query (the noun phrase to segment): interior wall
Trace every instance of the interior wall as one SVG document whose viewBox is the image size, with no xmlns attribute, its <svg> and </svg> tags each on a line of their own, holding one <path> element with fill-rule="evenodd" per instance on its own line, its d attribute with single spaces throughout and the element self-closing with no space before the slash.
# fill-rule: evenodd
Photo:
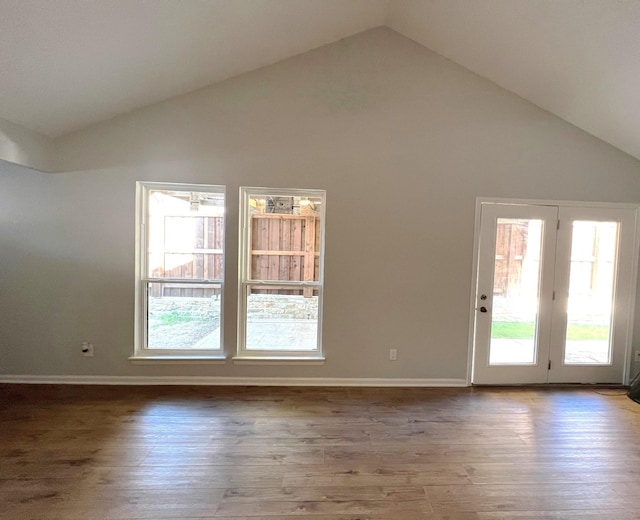
<svg viewBox="0 0 640 520">
<path fill-rule="evenodd" d="M 22 175 L 0 165 L 0 265 L 1 367 L 3 374 L 150 376 L 221 376 L 399 378 L 466 378 L 475 202 L 477 196 L 640 203 L 640 162 L 533 105 L 390 30 L 381 27 L 188 95 L 125 115 L 58 140 L 63 173 L 52 176 Z M 135 184 L 136 180 L 220 184 L 227 186 L 228 211 L 224 341 L 228 354 L 234 354 L 236 340 L 238 192 L 240 185 L 327 189 L 326 256 L 323 340 L 327 362 L 320 366 L 236 366 L 230 361 L 223 365 L 144 366 L 130 365 L 134 334 L 134 240 Z M 79 353 L 83 339 L 95 343 L 95 357 L 86 359 Z M 397 362 L 387 360 L 390 347 L 399 349 Z"/>
<path fill-rule="evenodd" d="M 41 171 L 53 171 L 55 167 L 54 163 L 55 153 L 53 141 L 47 137 L 5 120 L 0 119 L 0 161 L 4 161 Z"/>
</svg>

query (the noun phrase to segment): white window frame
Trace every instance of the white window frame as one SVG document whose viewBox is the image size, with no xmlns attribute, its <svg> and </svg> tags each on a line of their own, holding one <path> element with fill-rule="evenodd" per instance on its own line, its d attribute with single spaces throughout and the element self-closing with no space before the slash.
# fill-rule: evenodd
<svg viewBox="0 0 640 520">
<path fill-rule="evenodd" d="M 178 362 L 195 363 L 224 363 L 225 358 L 223 342 L 224 334 L 223 326 L 224 322 L 224 274 L 222 279 L 206 279 L 160 278 L 150 277 L 148 271 L 148 258 L 149 236 L 147 229 L 149 202 L 149 193 L 154 190 L 159 190 L 193 192 L 205 192 L 219 194 L 224 197 L 226 209 L 226 190 L 224 186 L 212 185 L 149 182 L 137 181 L 136 186 L 136 260 L 135 277 L 136 281 L 135 296 L 135 330 L 134 355 L 129 358 L 135 364 L 158 364 Z M 147 347 L 147 327 L 148 293 L 149 283 L 171 283 L 220 286 L 220 349 L 153 349 Z M 226 236 L 226 210 L 225 212 L 225 238 Z M 223 243 L 223 265 L 225 256 Z"/>
<path fill-rule="evenodd" d="M 240 187 L 239 244 L 239 264 L 238 275 L 239 279 L 237 332 L 238 346 L 237 355 L 233 358 L 235 363 L 240 364 L 285 363 L 320 364 L 324 362 L 322 347 L 322 329 L 324 274 L 326 197 L 326 191 L 317 189 L 272 188 L 258 187 Z M 250 243 L 251 239 L 249 203 L 250 196 L 307 197 L 319 198 L 323 201 L 320 205 L 320 241 L 318 281 L 280 281 L 254 280 L 250 279 Z M 290 286 L 294 288 L 311 288 L 318 293 L 317 348 L 311 351 L 307 350 L 251 350 L 246 348 L 247 312 L 247 298 L 250 287 L 258 285 L 265 288 L 272 286 Z"/>
</svg>

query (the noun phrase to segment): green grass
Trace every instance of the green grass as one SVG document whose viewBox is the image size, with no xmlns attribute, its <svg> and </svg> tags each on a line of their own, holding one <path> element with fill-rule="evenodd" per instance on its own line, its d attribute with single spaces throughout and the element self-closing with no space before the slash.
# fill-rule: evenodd
<svg viewBox="0 0 640 520">
<path fill-rule="evenodd" d="M 157 320 L 154 324 L 154 328 L 162 326 L 169 326 L 196 321 L 203 321 L 200 317 L 192 315 L 180 314 L 173 312 L 167 312 L 160 314 L 157 318 Z"/>
<path fill-rule="evenodd" d="M 608 340 L 610 331 L 609 326 L 601 325 L 585 325 L 571 324 L 568 328 L 568 340 Z"/>
<path fill-rule="evenodd" d="M 534 322 L 492 322 L 491 338 L 504 339 L 530 339 L 534 337 Z M 589 325 L 571 324 L 568 328 L 567 340 L 607 340 L 609 336 L 609 327 L 602 325 Z"/>
</svg>

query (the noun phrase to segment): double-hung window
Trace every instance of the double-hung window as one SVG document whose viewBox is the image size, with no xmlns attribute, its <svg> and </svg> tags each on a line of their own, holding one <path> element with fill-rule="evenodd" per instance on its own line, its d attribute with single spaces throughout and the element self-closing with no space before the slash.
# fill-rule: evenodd
<svg viewBox="0 0 640 520">
<path fill-rule="evenodd" d="M 321 336 L 325 204 L 325 191 L 318 190 L 256 188 L 242 187 L 240 193 L 240 252 L 238 338 L 238 360 L 290 359 L 322 360 Z"/>
<path fill-rule="evenodd" d="M 224 262 L 225 197 L 224 187 L 214 186 L 139 182 L 137 186 L 138 204 L 138 241 L 137 282 L 136 357 L 215 357 L 222 354 L 222 329 Z"/>
</svg>

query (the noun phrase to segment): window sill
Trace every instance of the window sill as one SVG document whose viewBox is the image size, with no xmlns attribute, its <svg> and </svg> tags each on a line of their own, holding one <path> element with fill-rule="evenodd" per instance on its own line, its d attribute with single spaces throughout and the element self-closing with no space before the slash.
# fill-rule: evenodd
<svg viewBox="0 0 640 520">
<path fill-rule="evenodd" d="M 226 364 L 226 356 L 222 355 L 206 355 L 190 356 L 168 355 L 147 355 L 145 356 L 132 356 L 128 358 L 131 363 L 137 365 L 176 364 Z"/>
<path fill-rule="evenodd" d="M 232 358 L 234 364 L 245 365 L 316 365 L 321 365 L 326 361 L 324 356 L 305 357 L 293 356 L 237 356 Z"/>
</svg>

